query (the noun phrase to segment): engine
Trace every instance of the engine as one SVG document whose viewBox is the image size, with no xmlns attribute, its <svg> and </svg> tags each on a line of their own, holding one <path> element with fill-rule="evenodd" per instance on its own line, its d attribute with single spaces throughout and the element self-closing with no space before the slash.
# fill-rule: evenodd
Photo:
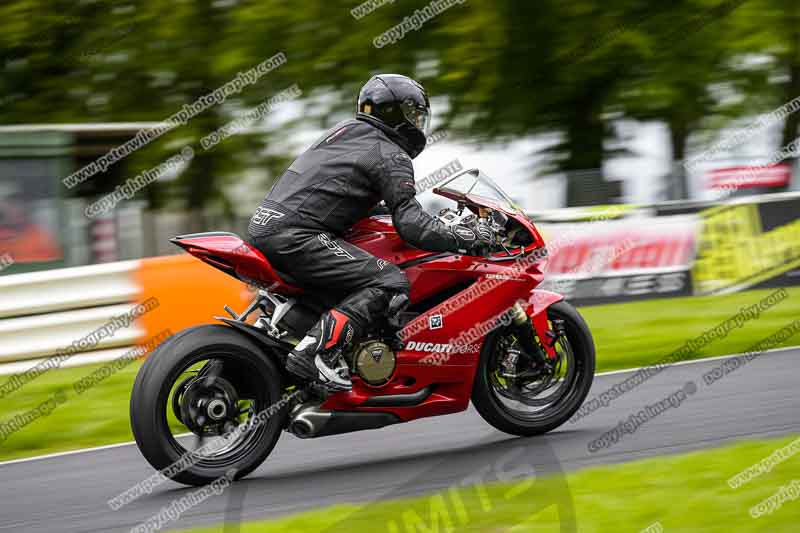
<svg viewBox="0 0 800 533">
<path fill-rule="evenodd" d="M 396 356 L 389 346 L 382 342 L 376 340 L 372 340 L 361 344 L 357 347 L 353 357 L 353 368 L 356 374 L 367 383 L 374 386 L 379 386 L 387 383 L 392 376 L 396 367 Z"/>
</svg>

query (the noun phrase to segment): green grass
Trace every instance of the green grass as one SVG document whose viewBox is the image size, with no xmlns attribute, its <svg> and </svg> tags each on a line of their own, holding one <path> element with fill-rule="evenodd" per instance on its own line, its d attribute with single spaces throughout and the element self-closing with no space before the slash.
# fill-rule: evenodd
<svg viewBox="0 0 800 533">
<path fill-rule="evenodd" d="M 701 335 L 704 331 L 725 321 L 743 307 L 751 305 L 772 293 L 774 289 L 738 293 L 721 296 L 687 297 L 585 307 L 580 310 L 592 330 L 597 350 L 597 370 L 602 371 L 637 367 L 652 364 L 679 348 L 687 341 Z M 786 288 L 789 296 L 761 314 L 759 318 L 746 321 L 741 328 L 732 330 L 725 338 L 716 339 L 692 355 L 695 359 L 743 352 L 755 343 L 768 336 L 800 317 L 800 288 Z M 800 345 L 800 334 L 779 346 Z"/>
<path fill-rule="evenodd" d="M 129 424 L 128 404 L 132 383 L 141 363 L 134 363 L 79 397 L 72 389 L 72 383 L 96 369 L 99 365 L 50 371 L 0 401 L 0 424 L 39 404 L 60 389 L 66 392 L 68 401 L 57 408 L 48 416 L 35 421 L 0 443 L 0 460 L 4 460 L 132 440 Z M 761 290 L 716 297 L 668 299 L 588 307 L 581 309 L 593 332 L 598 351 L 597 371 L 601 371 L 646 365 L 657 361 L 679 347 L 687 340 L 726 319 L 741 307 L 757 302 L 773 290 Z M 698 358 L 740 352 L 800 316 L 800 288 L 788 288 L 789 297 L 761 315 L 759 319 L 746 322 L 743 328 L 734 330 L 725 338 L 714 341 L 694 355 Z M 787 344 L 800 344 L 800 336 L 789 340 Z M 0 376 L 1 383 L 9 376 Z"/>
<path fill-rule="evenodd" d="M 62 403 L 47 416 L 38 419 L 13 434 L 6 440 L 0 443 L 0 459 L 5 460 L 133 440 L 128 415 L 130 393 L 140 362 L 134 362 L 94 387 L 79 395 L 73 389 L 72 384 L 101 366 L 97 365 L 51 370 L 0 400 L 0 424 L 37 406 L 61 389 L 66 395 L 66 402 Z M 0 376 L 4 382 L 9 376 Z"/>
<path fill-rule="evenodd" d="M 787 533 L 797 531 L 800 523 L 800 499 L 786 502 L 772 513 L 755 519 L 749 515 L 749 509 L 776 492 L 780 487 L 800 478 L 800 456 L 794 457 L 774 467 L 771 471 L 734 490 L 727 485 L 727 479 L 788 443 L 792 438 L 744 443 L 723 448 L 645 460 L 605 467 L 595 467 L 569 474 L 564 478 L 546 478 L 486 485 L 484 494 L 474 487 L 460 488 L 456 497 L 449 489 L 419 498 L 372 503 L 364 506 L 338 505 L 277 520 L 248 523 L 236 530 L 245 533 L 346 532 L 350 533 L 399 532 L 558 532 L 561 518 L 552 500 L 557 495 L 571 494 L 577 530 L 582 533 L 621 532 L 639 532 L 657 522 L 668 532 L 740 533 L 749 532 Z M 219 533 L 222 527 L 192 529 L 192 533 Z M 418 527 L 407 528 L 406 520 Z"/>
</svg>

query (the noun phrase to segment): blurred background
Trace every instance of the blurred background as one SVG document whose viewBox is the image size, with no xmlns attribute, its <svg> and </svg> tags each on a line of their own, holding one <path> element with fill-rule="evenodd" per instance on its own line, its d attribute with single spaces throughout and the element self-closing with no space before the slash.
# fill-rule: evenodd
<svg viewBox="0 0 800 533">
<path fill-rule="evenodd" d="M 579 305 L 596 339 L 598 373 L 652 365 L 747 308 L 780 293 L 777 305 L 690 354 L 691 360 L 769 349 L 772 357 L 749 367 L 686 407 L 627 440 L 605 463 L 659 457 L 568 477 L 583 531 L 634 531 L 679 531 L 796 531 L 800 504 L 756 522 L 745 511 L 797 474 L 791 463 L 734 494 L 725 480 L 774 452 L 774 440 L 798 434 L 796 331 L 800 330 L 800 142 L 800 0 L 535 0 L 303 0 L 5 0 L 0 3 L 0 400 L 0 461 L 131 441 L 128 407 L 131 387 L 148 342 L 221 315 L 224 303 L 239 311 L 252 299 L 251 289 L 180 252 L 168 239 L 186 232 L 233 231 L 243 236 L 250 216 L 282 171 L 326 129 L 354 114 L 358 89 L 375 73 L 402 73 L 420 81 L 432 96 L 433 128 L 428 147 L 414 162 L 420 201 L 433 213 L 446 204 L 429 189 L 459 169 L 479 168 L 494 179 L 534 220 L 552 246 L 545 284 Z M 150 473 L 133 446 L 4 468 L 0 480 L 1 513 L 17 530 L 102 531 L 131 526 L 168 503 L 172 491 L 153 494 L 128 523 L 109 514 L 104 501 Z M 426 421 L 447 447 L 409 433 L 370 432 L 345 442 L 347 461 L 372 460 L 370 473 L 406 469 L 430 453 L 448 455 L 451 445 L 491 451 L 500 438 L 472 412 L 456 415 L 460 433 L 438 431 L 438 421 Z M 590 465 L 584 442 L 610 429 L 632 409 L 661 399 L 671 385 L 665 377 L 627 396 L 624 403 L 532 443 L 557 443 L 567 469 Z M 285 439 L 286 451 L 276 459 L 286 497 L 300 500 L 325 472 L 307 466 L 331 455 L 326 448 L 311 448 L 296 468 L 282 461 L 295 456 L 296 441 Z M 335 482 L 352 482 L 353 491 L 312 502 L 314 506 L 380 492 L 358 468 L 333 467 L 325 466 Z M 269 478 L 255 479 L 254 518 L 284 513 L 282 489 Z M 159 306 L 100 342 L 78 343 L 150 297 Z M 68 403 L 8 435 L 9 422 L 38 409 L 55 395 Z M 490 513 L 481 531 L 516 523 L 521 506 Z M 28 370 L 79 344 L 79 351 L 42 375 Z M 713 362 L 683 368 L 681 379 L 697 379 Z M 738 447 L 663 457 L 748 438 Z M 89 391 L 74 385 L 100 372 L 104 378 Z M 371 455 L 351 458 L 355 443 L 371 443 Z M 284 531 L 309 530 L 313 520 L 301 517 Z M 400 460 L 383 442 L 395 439 L 406 455 Z M 759 344 L 788 323 L 791 335 Z M 194 517 L 197 524 L 223 520 L 219 513 Z M 161 166 L 190 147 L 194 156 Z M 193 111 L 180 125 L 168 121 L 185 110 Z M 345 511 L 320 511 L 320 523 Z M 100 170 L 93 167 L 100 158 L 117 159 Z M 596 383 L 611 385 L 615 377 L 598 376 Z M 371 515 L 360 530 L 375 531 Z M 119 151 L 136 138 L 137 149 Z"/>
<path fill-rule="evenodd" d="M 530 213 L 565 207 L 618 204 L 649 205 L 798 190 L 796 151 L 775 155 L 798 136 L 800 80 L 800 4 L 787 0 L 682 0 L 656 7 L 650 2 L 538 1 L 471 0 L 448 5 L 394 42 L 375 47 L 376 38 L 429 4 L 425 2 L 305 2 L 302 9 L 285 1 L 194 0 L 190 1 L 12 0 L 0 6 L 0 249 L 16 259 L 4 274 L 58 266 L 74 266 L 174 253 L 166 239 L 186 230 L 243 230 L 246 221 L 277 175 L 324 129 L 353 114 L 358 89 L 373 73 L 399 72 L 420 80 L 432 96 L 436 140 L 415 162 L 418 180 L 456 158 L 465 167 L 481 167 Z M 62 179 L 150 128 L 279 52 L 287 62 L 76 186 L 64 187 Z M 156 166 L 188 144 L 195 147 L 197 157 L 96 217 L 83 216 L 85 207 L 145 170 Z M 210 150 L 200 150 L 200 139 L 296 83 L 302 95 L 279 103 Z M 422 200 L 435 209 L 428 191 Z"/>
</svg>

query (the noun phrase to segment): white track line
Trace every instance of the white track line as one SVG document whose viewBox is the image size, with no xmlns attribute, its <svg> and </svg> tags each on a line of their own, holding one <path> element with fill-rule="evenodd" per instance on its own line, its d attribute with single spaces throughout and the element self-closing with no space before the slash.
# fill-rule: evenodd
<svg viewBox="0 0 800 533">
<path fill-rule="evenodd" d="M 122 447 L 131 445 L 136 443 L 133 441 L 130 442 L 113 444 L 76 450 L 54 453 L 38 456 L 5 461 L 0 462 L 0 466 L 4 466 L 9 465 L 29 462 L 66 456 L 74 455 L 91 452 Z"/>
<path fill-rule="evenodd" d="M 0 467 L 8 465 L 16 464 L 80 454 L 111 449 L 134 445 L 135 441 L 106 445 L 82 449 L 55 453 L 32 457 L 5 461 L 0 462 Z M 738 353 L 740 354 L 733 354 L 679 362 L 668 365 L 668 367 L 702 363 L 719 360 L 739 357 L 746 354 Z M 634 368 L 603 372 L 594 374 L 597 376 L 615 375 L 633 372 L 650 367 L 637 367 Z M 796 350 L 800 349 L 800 346 L 787 347 L 774 349 L 764 351 L 761 355 L 770 355 L 787 351 Z"/>
<path fill-rule="evenodd" d="M 740 357 L 746 355 L 746 353 L 737 353 L 739 354 L 734 354 L 682 361 L 668 365 L 666 367 L 680 366 L 692 364 L 702 363 L 719 360 Z M 650 368 L 657 365 L 655 364 L 647 366 L 597 373 L 594 376 L 603 376 L 635 372 L 644 368 Z M 766 350 L 760 353 L 759 357 L 764 355 L 768 355 L 788 351 L 800 349 L 800 346 L 790 346 L 781 348 Z"/>
</svg>

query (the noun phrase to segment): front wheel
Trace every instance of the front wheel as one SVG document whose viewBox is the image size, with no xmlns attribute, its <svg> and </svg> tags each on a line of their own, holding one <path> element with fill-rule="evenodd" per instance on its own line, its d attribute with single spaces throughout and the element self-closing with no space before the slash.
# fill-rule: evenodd
<svg viewBox="0 0 800 533">
<path fill-rule="evenodd" d="M 275 446 L 287 417 L 288 407 L 282 399 L 283 387 L 282 374 L 270 358 L 252 341 L 229 327 L 220 325 L 207 325 L 186 330 L 167 340 L 150 355 L 136 377 L 130 403 L 130 414 L 133 433 L 139 449 L 152 466 L 175 481 L 191 485 L 204 485 L 223 477 L 241 478 L 259 466 Z"/>
<path fill-rule="evenodd" d="M 521 436 L 531 436 L 545 433 L 565 423 L 580 407 L 587 395 L 593 382 L 595 363 L 595 350 L 593 340 L 587 324 L 575 308 L 562 300 L 550 306 L 547 311 L 550 329 L 560 334 L 555 344 L 557 359 L 545 367 L 532 370 L 524 363 L 529 359 L 520 356 L 520 347 L 512 328 L 501 328 L 491 333 L 484 343 L 472 394 L 473 404 L 484 419 L 494 427 L 506 433 Z"/>
</svg>

